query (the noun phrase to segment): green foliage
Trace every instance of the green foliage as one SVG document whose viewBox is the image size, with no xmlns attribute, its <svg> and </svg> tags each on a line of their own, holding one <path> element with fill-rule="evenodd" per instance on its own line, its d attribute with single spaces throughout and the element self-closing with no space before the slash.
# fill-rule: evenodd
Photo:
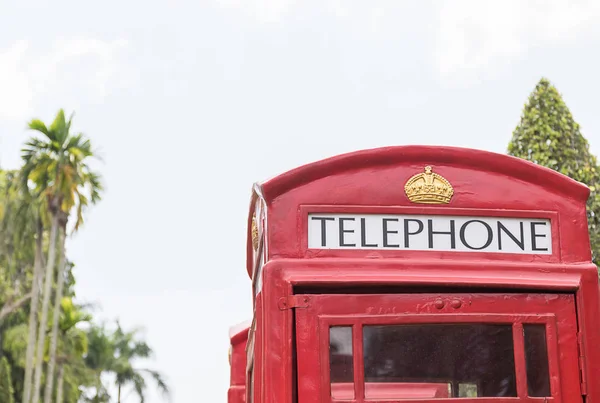
<svg viewBox="0 0 600 403">
<path fill-rule="evenodd" d="M 67 119 L 61 109 L 49 127 L 39 120 L 31 120 L 28 127 L 37 133 L 26 142 L 22 151 L 23 165 L 19 171 L 0 171 L 0 358 L 0 403 L 22 402 L 24 393 L 28 353 L 36 343 L 28 344 L 32 289 L 36 256 L 40 257 L 38 267 L 48 265 L 43 260 L 51 248 L 49 236 L 53 214 L 65 221 L 72 212 L 75 231 L 82 225 L 86 206 L 99 202 L 102 186 L 99 175 L 91 170 L 86 161 L 93 155 L 90 141 L 81 134 L 70 134 L 72 118 Z M 135 339 L 130 355 L 124 337 L 134 333 L 122 331 L 119 325 L 116 330 L 110 331 L 103 326 L 96 326 L 87 306 L 75 303 L 75 287 L 74 264 L 67 257 L 64 272 L 64 297 L 59 300 L 60 311 L 56 344 L 56 356 L 55 387 L 61 386 L 61 403 L 75 403 L 86 401 L 98 403 L 115 401 L 118 396 L 111 396 L 102 381 L 107 373 L 116 376 L 120 370 L 141 377 L 147 375 L 166 387 L 158 372 L 133 368 L 133 359 L 146 357 L 152 352 L 145 342 Z M 52 325 L 48 324 L 42 340 L 43 361 L 49 363 Z M 53 264 L 52 295 L 61 295 L 58 291 L 59 265 Z M 142 396 L 145 385 L 136 377 L 137 383 L 129 383 L 134 389 L 140 385 Z M 40 318 L 43 314 L 38 306 L 32 318 Z M 45 369 L 41 379 L 50 379 Z M 62 250 L 60 245 L 56 245 L 57 256 Z M 122 378 L 124 386 L 130 380 Z"/>
<path fill-rule="evenodd" d="M 30 218 L 30 201 L 18 186 L 18 172 L 12 171 L 0 171 L 0 306 L 8 306 L 25 294 L 31 287 L 35 246 L 31 241 L 35 235 L 35 223 Z"/>
<path fill-rule="evenodd" d="M 590 153 L 589 144 L 580 131 L 580 126 L 575 122 L 571 113 L 557 90 L 547 79 L 543 78 L 536 86 L 523 110 L 520 122 L 513 133 L 512 139 L 508 146 L 508 154 L 522 158 L 557 171 L 587 185 L 591 191 L 587 206 L 587 216 L 594 263 L 600 265 L 600 193 L 598 188 L 600 181 L 600 171 L 598 167 L 596 157 Z"/>
<path fill-rule="evenodd" d="M 86 367 L 84 358 L 88 351 L 88 340 L 86 332 L 76 326 L 92 320 L 92 316 L 83 310 L 81 306 L 76 305 L 70 297 L 64 297 L 61 304 L 62 312 L 59 322 L 59 332 L 58 355 L 57 359 L 59 367 L 63 369 L 65 378 L 64 380 L 63 391 L 65 398 L 65 402 L 77 402 L 82 395 L 81 386 L 92 386 L 94 383 L 93 373 L 90 369 Z"/>
<path fill-rule="evenodd" d="M 128 385 L 132 385 L 141 402 L 145 401 L 145 392 L 147 387 L 145 377 L 150 377 L 155 383 L 160 391 L 167 396 L 169 393 L 169 389 L 160 373 L 153 370 L 135 368 L 133 363 L 137 360 L 151 357 L 152 351 L 148 344 L 137 336 L 137 331 L 125 332 L 118 323 L 116 330 L 113 335 L 113 342 L 116 354 L 113 364 L 113 371 L 116 376 L 116 383 L 119 390 Z"/>
<path fill-rule="evenodd" d="M 27 344 L 28 327 L 26 321 L 10 328 L 5 331 L 3 335 L 3 350 L 11 356 L 14 364 L 20 368 L 25 368 L 25 355 Z"/>
<path fill-rule="evenodd" d="M 14 393 L 12 383 L 10 366 L 5 356 L 0 361 L 0 402 L 5 403 L 14 403 Z"/>
<path fill-rule="evenodd" d="M 83 212 L 90 203 L 94 204 L 100 201 L 103 188 L 99 174 L 91 170 L 87 162 L 94 155 L 90 141 L 82 133 L 74 134 L 70 132 L 72 121 L 72 115 L 67 122 L 62 108 L 57 114 L 52 124 L 48 128 L 42 121 L 35 119 L 29 122 L 29 128 L 37 132 L 43 136 L 30 138 L 22 150 L 22 157 L 24 164 L 22 168 L 22 181 L 34 184 L 34 193 L 47 199 L 48 207 L 51 214 L 55 214 L 61 212 L 68 217 L 73 208 L 76 212 L 75 231 L 83 224 Z"/>
<path fill-rule="evenodd" d="M 37 133 L 25 145 L 22 151 L 23 166 L 21 170 L 21 179 L 22 187 L 31 186 L 30 192 L 36 195 L 39 204 L 47 206 L 47 211 L 52 218 L 50 230 L 50 248 L 45 272 L 41 315 L 38 333 L 37 350 L 34 362 L 34 381 L 32 389 L 34 402 L 38 399 L 42 370 L 42 346 L 44 341 L 51 293 L 51 283 L 56 256 L 59 256 L 57 279 L 51 322 L 51 336 L 43 403 L 51 403 L 54 389 L 59 339 L 58 327 L 65 282 L 65 240 L 68 220 L 72 213 L 76 212 L 74 230 L 77 231 L 83 222 L 83 212 L 86 207 L 99 201 L 102 188 L 100 176 L 89 168 L 88 161 L 94 156 L 90 140 L 80 133 L 71 133 L 72 117 L 66 120 L 64 112 L 61 108 L 49 128 L 39 119 L 30 120 L 29 128 Z M 64 372 L 61 367 L 61 386 Z M 26 396 L 30 393 L 27 388 Z"/>
<path fill-rule="evenodd" d="M 86 401 L 94 402 L 101 401 L 106 396 L 107 391 L 100 379 L 101 373 L 108 373 L 114 376 L 118 392 L 117 402 L 120 403 L 119 399 L 123 388 L 131 387 L 142 403 L 145 398 L 145 394 L 148 387 L 146 380 L 148 378 L 152 379 L 158 389 L 166 396 L 170 395 L 169 389 L 162 375 L 157 371 L 145 368 L 137 368 L 134 363 L 152 356 L 152 350 L 148 344 L 138 336 L 138 330 L 124 331 L 118 322 L 116 328 L 113 332 L 103 326 L 93 326 L 88 333 L 88 353 L 85 360 L 88 367 L 96 371 L 97 375 L 97 396 L 88 397 Z"/>
</svg>

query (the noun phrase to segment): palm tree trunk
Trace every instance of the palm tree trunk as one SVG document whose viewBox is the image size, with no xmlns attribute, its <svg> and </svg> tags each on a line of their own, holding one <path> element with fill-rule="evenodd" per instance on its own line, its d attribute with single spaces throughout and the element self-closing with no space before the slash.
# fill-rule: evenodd
<svg viewBox="0 0 600 403">
<path fill-rule="evenodd" d="M 59 247 L 60 255 L 57 278 L 57 286 L 54 304 L 52 329 L 50 343 L 49 360 L 46 373 L 46 383 L 44 397 L 44 403 L 52 403 L 54 380 L 54 373 L 56 362 L 56 357 L 58 338 L 58 328 L 60 316 L 64 285 L 65 257 L 66 228 L 61 223 L 60 226 Z"/>
<path fill-rule="evenodd" d="M 37 315 L 38 315 L 39 296 L 42 284 L 43 236 L 43 225 L 40 218 L 38 218 L 37 227 L 37 232 L 36 247 L 34 265 L 34 273 L 32 291 L 32 295 L 29 320 L 29 330 L 26 354 L 26 363 L 24 385 L 23 396 L 22 403 L 30 403 L 31 399 L 31 393 L 34 359 L 36 336 Z"/>
<path fill-rule="evenodd" d="M 34 384 L 32 390 L 32 399 L 31 403 L 39 403 L 41 382 L 46 330 L 48 317 L 48 309 L 50 301 L 52 284 L 56 254 L 56 241 L 58 229 L 58 214 L 54 214 L 52 218 L 52 222 L 50 234 L 50 239 L 48 255 L 48 259 L 46 267 L 42 307 L 41 316 L 38 331 L 35 366 Z"/>
<path fill-rule="evenodd" d="M 94 403 L 99 403 L 100 401 L 100 395 L 102 387 L 102 383 L 101 379 L 102 373 L 101 371 L 97 376 L 96 383 L 96 395 L 94 399 Z"/>
<path fill-rule="evenodd" d="M 64 379 L 64 364 L 60 364 L 58 372 L 56 400 L 56 403 L 63 403 L 63 399 Z"/>
<path fill-rule="evenodd" d="M 117 403 L 121 403 L 121 384 L 119 384 L 118 387 L 118 394 Z"/>
</svg>

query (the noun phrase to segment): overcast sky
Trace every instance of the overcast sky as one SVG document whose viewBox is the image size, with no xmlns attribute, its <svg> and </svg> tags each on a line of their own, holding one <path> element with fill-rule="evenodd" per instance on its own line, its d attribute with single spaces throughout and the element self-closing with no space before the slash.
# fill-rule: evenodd
<svg viewBox="0 0 600 403">
<path fill-rule="evenodd" d="M 69 254 L 77 265 L 77 292 L 80 298 L 102 304 L 101 318 L 120 318 L 124 327 L 143 326 L 157 357 L 147 364 L 165 373 L 173 390 L 175 403 L 225 402 L 228 379 L 228 327 L 251 317 L 250 282 L 245 271 L 245 221 L 252 183 L 314 160 L 353 150 L 400 144 L 436 144 L 461 146 L 504 152 L 528 95 L 542 75 L 548 77 L 559 89 L 596 154 L 600 154 L 600 119 L 598 102 L 600 61 L 600 2 L 594 1 L 372 1 L 212 0 L 190 1 L 0 1 L 0 167 L 17 168 L 27 120 L 35 116 L 49 122 L 59 107 L 76 112 L 75 125 L 90 137 L 105 161 L 99 166 L 107 187 L 103 202 L 90 212 L 85 228 L 68 244 Z M 153 391 L 149 403 L 163 402 Z"/>
</svg>

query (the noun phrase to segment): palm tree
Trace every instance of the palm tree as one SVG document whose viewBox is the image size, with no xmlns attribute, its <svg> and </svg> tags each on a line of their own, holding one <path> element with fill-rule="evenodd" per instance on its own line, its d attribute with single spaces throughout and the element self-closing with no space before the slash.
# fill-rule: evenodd
<svg viewBox="0 0 600 403">
<path fill-rule="evenodd" d="M 2 233 L 4 239 L 10 238 L 13 251 L 33 251 L 33 275 L 31 287 L 31 292 L 27 293 L 19 300 L 9 306 L 5 305 L 2 310 L 9 313 L 16 308 L 20 307 L 20 302 L 24 302 L 31 297 L 29 317 L 28 336 L 24 382 L 23 397 L 23 402 L 29 402 L 30 398 L 33 369 L 34 352 L 39 300 L 42 279 L 44 227 L 42 212 L 34 196 L 32 196 L 27 187 L 22 186 L 22 180 L 18 177 L 20 173 L 7 172 L 3 186 Z M 4 315 L 0 311 L 0 321 Z M 31 262 L 31 255 L 27 259 Z"/>
<path fill-rule="evenodd" d="M 26 281 L 28 276 L 31 272 L 31 263 L 34 252 L 34 240 L 36 235 L 35 222 L 35 216 L 29 208 L 30 200 L 19 188 L 15 172 L 0 171 L 0 265 L 2 269 L 2 274 L 6 276 L 8 289 L 2 290 L 0 300 L 2 304 L 0 311 L 0 322 L 10 314 L 20 308 L 32 298 L 37 297 L 34 292 L 25 292 L 28 288 Z M 37 268 L 39 262 L 36 261 L 35 268 Z"/>
<path fill-rule="evenodd" d="M 10 366 L 5 356 L 0 359 L 0 400 L 3 403 L 14 403 L 13 389 L 11 377 L 11 370 Z"/>
<path fill-rule="evenodd" d="M 85 329 L 80 329 L 77 325 L 92 320 L 91 315 L 84 310 L 88 305 L 74 304 L 71 297 L 63 297 L 62 311 L 59 328 L 60 337 L 57 358 L 58 385 L 55 403 L 62 402 L 76 403 L 81 396 L 82 388 L 93 385 L 93 372 L 86 367 L 84 359 L 87 352 L 87 335 Z M 3 345 L 4 349 L 12 359 L 14 367 L 21 369 L 25 367 L 25 359 L 27 346 L 27 323 L 23 322 L 4 331 Z M 49 340 L 46 338 L 44 360 L 48 361 L 48 354 Z M 0 402 L 5 403 L 1 398 Z"/>
<path fill-rule="evenodd" d="M 30 300 L 29 327 L 29 340 L 27 346 L 27 355 L 24 382 L 24 394 L 29 394 L 31 390 L 34 348 L 43 260 L 43 230 L 42 217 L 39 213 L 39 209 L 30 194 L 27 188 L 22 187 L 18 171 L 0 172 L 1 199 L 0 204 L 0 261 L 4 262 L 9 288 L 0 292 L 4 297 L 4 303 L 0 312 L 0 322 L 4 321 L 9 315 L 17 311 Z M 29 274 L 33 274 L 30 287 L 28 283 Z"/>
<path fill-rule="evenodd" d="M 59 322 L 60 336 L 61 342 L 59 348 L 60 354 L 57 358 L 58 368 L 58 373 L 56 399 L 56 403 L 63 403 L 64 399 L 64 391 L 65 371 L 69 368 L 69 364 L 83 364 L 83 357 L 87 352 L 88 341 L 86 333 L 77 327 L 80 323 L 92 321 L 92 316 L 82 310 L 82 306 L 75 305 L 70 297 L 64 297 L 61 304 L 62 314 Z"/>
<path fill-rule="evenodd" d="M 149 376 L 154 380 L 158 387 L 165 395 L 169 395 L 169 389 L 160 373 L 154 370 L 134 367 L 133 362 L 138 359 L 144 359 L 148 358 L 152 355 L 152 351 L 146 342 L 136 338 L 137 331 L 123 332 L 121 326 L 117 322 L 117 328 L 113 336 L 113 340 L 116 356 L 111 371 L 115 373 L 116 377 L 116 383 L 118 390 L 117 403 L 121 403 L 122 388 L 128 385 L 132 385 L 141 402 L 143 403 L 145 399 L 145 391 L 147 387 L 145 376 Z"/>
<path fill-rule="evenodd" d="M 39 399 L 42 371 L 43 352 L 54 269 L 57 250 L 60 257 L 58 268 L 50 347 L 50 357 L 47 370 L 44 403 L 51 403 L 58 336 L 58 327 L 64 283 L 66 229 L 69 215 L 74 208 L 76 213 L 75 231 L 83 224 L 83 212 L 90 202 L 94 204 L 99 201 L 102 188 L 99 176 L 91 170 L 86 161 L 93 156 L 90 141 L 81 134 L 71 135 L 72 115 L 67 121 L 62 108 L 57 114 L 52 124 L 48 128 L 41 120 L 35 119 L 29 123 L 29 128 L 41 134 L 41 138 L 32 137 L 21 152 L 24 163 L 22 170 L 23 181 L 32 183 L 35 193 L 44 197 L 51 219 L 49 248 L 45 275 L 41 316 L 38 331 L 34 384 L 32 389 L 33 403 L 37 403 Z"/>
<path fill-rule="evenodd" d="M 88 345 L 88 349 L 85 358 L 85 365 L 95 373 L 95 380 L 94 385 L 95 391 L 94 395 L 85 399 L 86 402 L 95 403 L 104 403 L 109 401 L 110 397 L 102 382 L 101 378 L 103 373 L 108 371 L 113 367 L 115 358 L 115 348 L 112 337 L 103 325 L 98 326 L 94 325 L 87 331 Z"/>
<path fill-rule="evenodd" d="M 36 247 L 34 266 L 34 274 L 32 286 L 32 297 L 30 309 L 28 331 L 28 339 L 26 357 L 25 377 L 24 381 L 23 402 L 29 403 L 31 396 L 34 361 L 36 334 L 36 329 L 39 306 L 39 298 L 41 290 L 43 277 L 43 232 L 44 228 L 41 218 L 36 219 L 37 226 Z"/>
<path fill-rule="evenodd" d="M 106 373 L 115 374 L 117 390 L 117 402 L 121 403 L 123 388 L 131 384 L 142 403 L 143 403 L 147 386 L 145 377 L 150 376 L 156 383 L 158 387 L 164 394 L 169 395 L 169 390 L 160 373 L 150 369 L 134 367 L 134 360 L 148 358 L 153 354 L 147 343 L 138 339 L 136 331 L 124 332 L 117 322 L 117 329 L 111 333 L 103 326 L 93 326 L 88 333 L 88 351 L 85 359 L 86 365 L 96 372 L 96 380 L 95 395 L 85 399 L 86 402 L 95 403 L 103 403 L 108 402 L 110 398 L 101 380 L 101 376 Z"/>
</svg>

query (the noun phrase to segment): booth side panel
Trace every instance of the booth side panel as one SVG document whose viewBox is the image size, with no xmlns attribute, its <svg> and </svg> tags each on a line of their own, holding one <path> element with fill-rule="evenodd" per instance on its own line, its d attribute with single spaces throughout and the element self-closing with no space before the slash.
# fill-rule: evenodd
<svg viewBox="0 0 600 403">
<path fill-rule="evenodd" d="M 291 285 L 281 278 L 281 271 L 279 267 L 270 267 L 266 264 L 263 271 L 264 284 L 262 289 L 264 308 L 264 338 L 262 343 L 264 351 L 263 390 L 261 403 L 292 403 L 293 385 L 293 360 L 292 353 L 294 348 L 292 331 L 293 327 L 293 309 L 280 308 L 280 299 L 292 293 Z"/>
<path fill-rule="evenodd" d="M 582 371 L 581 375 L 582 381 L 582 393 L 585 393 L 587 403 L 595 403 L 600 402 L 600 301 L 600 291 L 597 272 L 590 270 L 582 276 L 582 280 L 580 290 L 577 295 L 577 312 L 579 329 L 580 364 Z"/>
</svg>

